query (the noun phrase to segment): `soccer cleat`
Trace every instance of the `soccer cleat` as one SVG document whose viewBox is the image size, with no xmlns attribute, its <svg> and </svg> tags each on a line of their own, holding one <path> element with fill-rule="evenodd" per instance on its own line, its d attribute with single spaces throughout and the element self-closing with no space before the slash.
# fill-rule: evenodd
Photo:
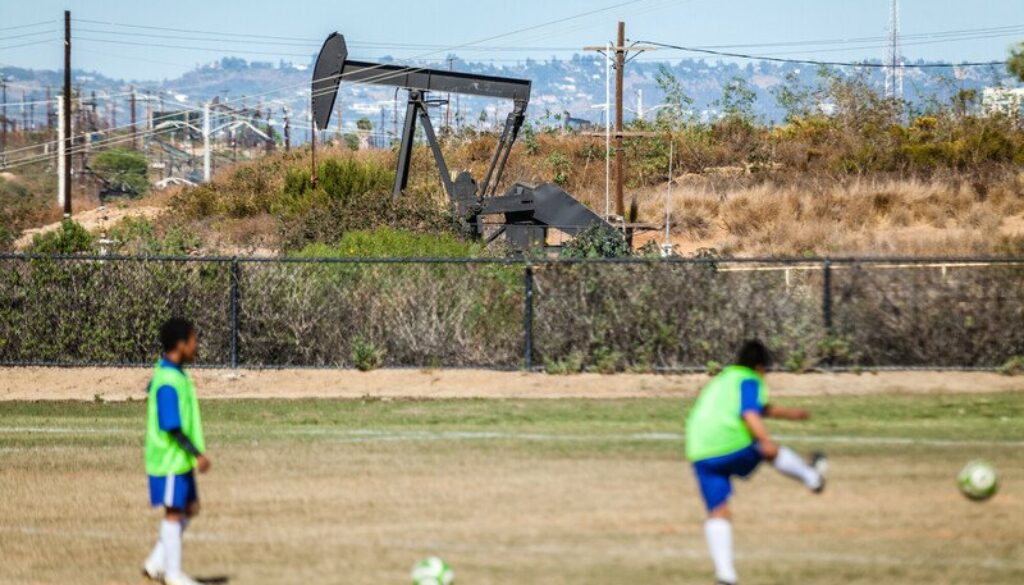
<svg viewBox="0 0 1024 585">
<path fill-rule="evenodd" d="M 810 464 L 817 472 L 821 478 L 821 482 L 819 486 L 811 491 L 818 494 L 824 492 L 826 481 L 826 477 L 828 470 L 828 461 L 827 456 L 821 451 L 812 453 Z"/>
<path fill-rule="evenodd" d="M 147 559 L 143 566 L 142 571 L 143 577 L 152 581 L 162 581 L 164 577 L 163 572 L 164 574 L 163 568 L 157 563 L 153 563 Z"/>
<path fill-rule="evenodd" d="M 720 581 L 716 581 L 716 585 L 738 585 L 734 582 L 732 583 L 724 581 L 718 580 Z"/>
<path fill-rule="evenodd" d="M 200 585 L 202 584 L 184 573 L 179 573 L 178 575 L 165 577 L 164 584 L 167 585 Z"/>
</svg>

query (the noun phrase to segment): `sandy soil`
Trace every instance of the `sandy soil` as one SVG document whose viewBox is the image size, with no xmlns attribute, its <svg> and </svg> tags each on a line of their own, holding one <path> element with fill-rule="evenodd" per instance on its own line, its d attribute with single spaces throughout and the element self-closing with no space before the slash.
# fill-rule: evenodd
<svg viewBox="0 0 1024 585">
<path fill-rule="evenodd" d="M 359 398 L 364 396 L 406 398 L 559 398 L 572 397 L 617 398 L 653 396 L 693 396 L 709 378 L 702 374 L 672 375 L 639 374 L 554 376 L 540 373 L 500 372 L 485 370 L 427 370 L 385 369 L 366 373 L 348 370 L 193 370 L 192 372 L 203 398 Z M 801 396 L 847 394 L 1006 392 L 1024 391 L 1024 377 L 1009 377 L 992 373 L 915 371 L 856 374 L 772 374 L 767 381 L 776 396 Z M 0 373 L 0 400 L 94 400 L 97 396 L 114 401 L 141 398 L 150 377 L 148 368 L 1 368 Z"/>
<path fill-rule="evenodd" d="M 104 228 L 110 228 L 126 217 L 139 217 L 151 219 L 160 214 L 165 208 L 154 206 L 109 206 L 105 208 L 97 208 L 76 212 L 73 219 L 91 232 Z M 23 249 L 30 243 L 35 235 L 50 232 L 60 227 L 61 222 L 56 222 L 44 226 L 25 230 L 15 243 L 16 249 Z"/>
</svg>

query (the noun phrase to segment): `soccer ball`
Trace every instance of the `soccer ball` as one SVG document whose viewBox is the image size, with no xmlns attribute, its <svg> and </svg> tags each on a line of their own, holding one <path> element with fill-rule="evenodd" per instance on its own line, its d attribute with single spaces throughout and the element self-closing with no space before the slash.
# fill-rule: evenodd
<svg viewBox="0 0 1024 585">
<path fill-rule="evenodd" d="M 429 557 L 416 564 L 413 569 L 412 574 L 413 585 L 453 585 L 455 574 L 450 567 L 441 559 L 437 557 Z"/>
<path fill-rule="evenodd" d="M 998 473 L 992 465 L 984 461 L 976 460 L 967 464 L 958 475 L 958 485 L 961 492 L 968 498 L 975 501 L 983 501 L 993 496 L 998 491 Z"/>
</svg>

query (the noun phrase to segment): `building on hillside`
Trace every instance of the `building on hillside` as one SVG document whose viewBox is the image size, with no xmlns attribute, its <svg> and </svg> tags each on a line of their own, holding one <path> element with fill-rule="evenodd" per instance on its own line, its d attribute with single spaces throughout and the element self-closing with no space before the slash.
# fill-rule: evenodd
<svg viewBox="0 0 1024 585">
<path fill-rule="evenodd" d="M 987 115 L 1000 114 L 1019 119 L 1024 115 L 1024 87 L 1018 88 L 987 87 L 983 89 L 982 96 L 982 112 Z"/>
</svg>

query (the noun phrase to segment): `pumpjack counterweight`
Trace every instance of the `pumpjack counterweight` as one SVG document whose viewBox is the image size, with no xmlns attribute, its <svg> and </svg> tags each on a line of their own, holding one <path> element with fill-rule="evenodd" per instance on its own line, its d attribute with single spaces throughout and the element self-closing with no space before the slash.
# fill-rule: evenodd
<svg viewBox="0 0 1024 585">
<path fill-rule="evenodd" d="M 341 81 L 388 86 L 404 89 L 408 92 L 407 107 L 399 145 L 396 175 L 392 196 L 398 199 L 407 187 L 417 121 L 421 126 L 453 209 L 469 232 L 490 242 L 503 235 L 514 250 L 523 251 L 547 246 L 549 230 L 555 229 L 572 236 L 594 224 L 610 225 L 606 221 L 556 185 L 549 183 L 538 185 L 515 183 L 500 197 L 496 192 L 515 141 L 524 123 L 531 90 L 530 80 L 397 65 L 349 60 L 345 38 L 336 31 L 326 38 L 313 70 L 312 91 L 313 120 L 318 130 L 328 127 Z M 453 181 L 429 116 L 427 92 L 449 93 L 512 100 L 513 108 L 507 117 L 482 183 L 478 183 L 468 171 L 461 171 Z M 487 221 L 488 216 L 503 216 L 503 222 Z M 488 238 L 486 229 L 494 229 Z"/>
</svg>

